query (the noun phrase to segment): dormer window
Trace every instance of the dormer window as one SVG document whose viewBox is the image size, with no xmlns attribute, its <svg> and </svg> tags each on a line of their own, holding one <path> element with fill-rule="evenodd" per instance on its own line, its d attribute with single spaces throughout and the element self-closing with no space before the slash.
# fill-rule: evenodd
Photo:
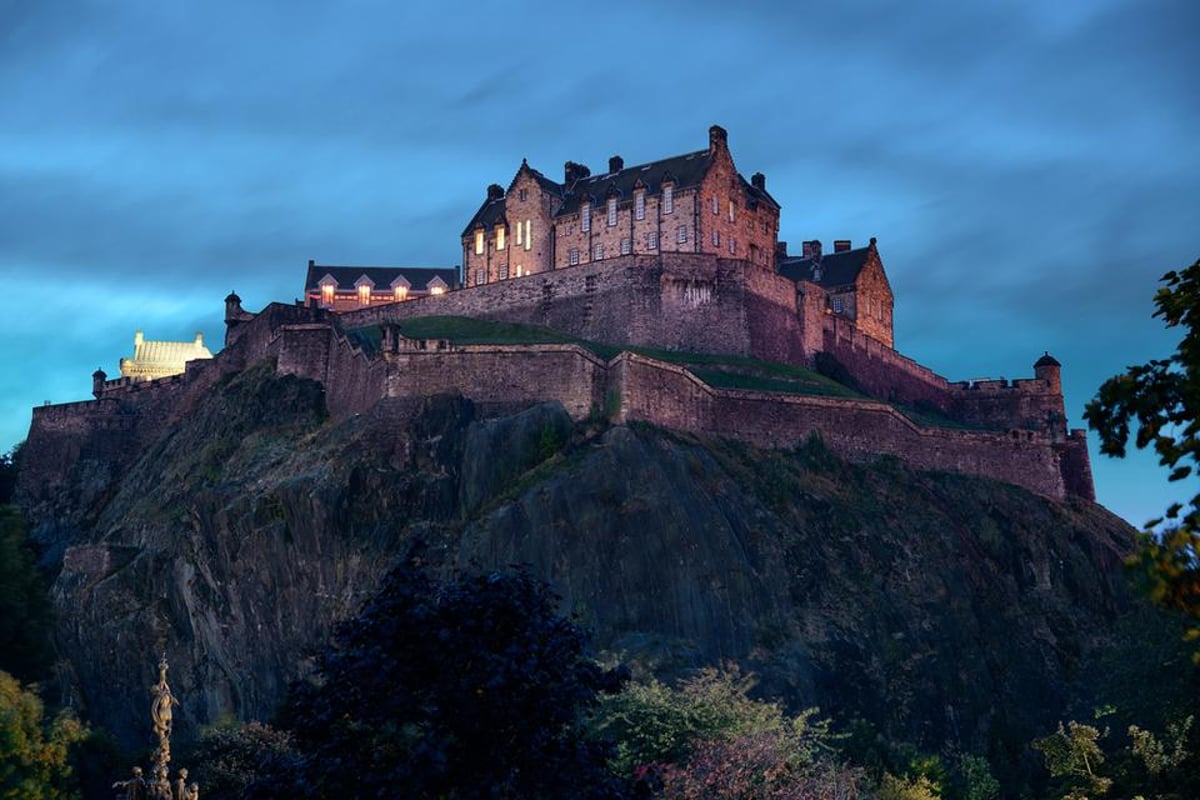
<svg viewBox="0 0 1200 800">
<path fill-rule="evenodd" d="M 435 296 L 445 294 L 445 286 L 434 286 L 430 288 L 430 294 Z"/>
<path fill-rule="evenodd" d="M 475 233 L 474 251 L 476 255 L 482 255 L 484 251 L 484 234 L 483 230 L 477 230 Z"/>
<path fill-rule="evenodd" d="M 642 220 L 645 218 L 645 190 L 638 190 L 635 195 L 635 219 Z"/>
<path fill-rule="evenodd" d="M 369 305 L 371 298 L 371 287 L 365 283 L 357 287 L 358 301 L 360 305 Z"/>
<path fill-rule="evenodd" d="M 401 302 L 407 299 L 408 293 L 408 287 L 400 285 L 393 288 L 395 302 Z"/>
<path fill-rule="evenodd" d="M 439 277 L 435 277 L 427 284 L 427 288 L 430 295 L 437 296 L 444 294 L 447 288 L 447 284 Z"/>
<path fill-rule="evenodd" d="M 672 184 L 667 184 L 663 186 L 663 194 L 662 198 L 663 208 L 663 213 L 666 214 L 672 213 L 674 209 L 673 186 Z"/>
<path fill-rule="evenodd" d="M 617 225 L 618 214 L 617 213 L 617 198 L 611 196 L 607 201 L 607 225 L 611 227 Z"/>
<path fill-rule="evenodd" d="M 505 229 L 503 225 L 496 225 L 496 249 L 501 250 L 505 249 Z"/>
<path fill-rule="evenodd" d="M 586 202 L 582 204 L 581 211 L 581 232 L 589 232 L 591 225 L 591 210 L 590 203 Z"/>
<path fill-rule="evenodd" d="M 332 306 L 334 302 L 334 294 L 335 288 L 333 284 L 325 284 L 320 287 L 322 303 L 327 306 Z"/>
</svg>

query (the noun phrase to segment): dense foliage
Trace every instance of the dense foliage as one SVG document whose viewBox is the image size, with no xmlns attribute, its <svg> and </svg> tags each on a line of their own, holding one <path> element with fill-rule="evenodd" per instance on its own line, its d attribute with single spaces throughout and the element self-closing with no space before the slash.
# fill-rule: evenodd
<svg viewBox="0 0 1200 800">
<path fill-rule="evenodd" d="M 22 443 L 15 446 L 7 453 L 0 456 L 0 505 L 11 503 L 14 497 Z"/>
<path fill-rule="evenodd" d="M 56 800 L 78 797 L 73 771 L 68 759 L 72 746 L 86 738 L 88 732 L 67 710 L 47 720 L 42 701 L 33 689 L 24 687 L 11 675 L 0 671 L 0 796 L 6 800 Z"/>
<path fill-rule="evenodd" d="M 1103 383 L 1084 416 L 1101 437 L 1101 451 L 1107 454 L 1123 458 L 1133 423 L 1137 426 L 1135 445 L 1140 449 L 1153 446 L 1161 464 L 1171 469 L 1170 480 L 1179 481 L 1189 478 L 1200 465 L 1200 260 L 1183 270 L 1167 272 L 1155 297 L 1155 317 L 1161 318 L 1168 328 L 1182 328 L 1183 336 L 1174 355 L 1135 366 Z M 1146 533 L 1137 559 L 1150 585 L 1151 596 L 1163 605 L 1181 610 L 1192 619 L 1191 637 L 1200 639 L 1200 492 L 1166 509 L 1167 528 L 1161 536 Z M 1148 529 L 1164 520 L 1152 520 Z"/>
<path fill-rule="evenodd" d="M 296 686 L 282 722 L 294 734 L 298 757 L 280 759 L 254 790 L 261 797 L 426 797 L 615 798 L 625 795 L 627 786 L 605 770 L 610 749 L 584 736 L 583 715 L 604 691 L 618 690 L 621 678 L 584 657 L 587 639 L 582 629 L 556 613 L 557 599 L 542 583 L 523 573 L 460 577 L 441 583 L 411 564 L 394 569 L 358 618 L 341 627 L 332 646 L 320 656 L 317 679 Z"/>
<path fill-rule="evenodd" d="M 13 506 L 0 506 L 0 668 L 25 681 L 39 680 L 45 677 L 53 660 L 53 651 L 50 638 L 51 609 L 44 581 L 36 570 L 34 555 L 29 546 L 24 521 Z"/>
</svg>

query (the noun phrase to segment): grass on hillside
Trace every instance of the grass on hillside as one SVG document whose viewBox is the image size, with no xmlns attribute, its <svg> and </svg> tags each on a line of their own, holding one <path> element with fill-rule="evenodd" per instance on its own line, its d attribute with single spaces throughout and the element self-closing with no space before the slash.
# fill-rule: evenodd
<svg viewBox="0 0 1200 800">
<path fill-rule="evenodd" d="M 866 396 L 824 375 L 803 367 L 732 355 L 687 352 L 636 346 L 617 346 L 580 339 L 546 327 L 454 316 L 431 316 L 401 320 L 395 323 L 404 337 L 423 339 L 446 339 L 458 344 L 577 344 L 606 360 L 626 351 L 686 367 L 701 380 L 713 387 L 791 394 L 862 398 Z M 895 406 L 917 424 L 944 427 L 966 427 L 939 414 Z M 382 337 L 379 325 L 348 331 L 350 338 L 369 351 L 377 350 Z"/>
</svg>

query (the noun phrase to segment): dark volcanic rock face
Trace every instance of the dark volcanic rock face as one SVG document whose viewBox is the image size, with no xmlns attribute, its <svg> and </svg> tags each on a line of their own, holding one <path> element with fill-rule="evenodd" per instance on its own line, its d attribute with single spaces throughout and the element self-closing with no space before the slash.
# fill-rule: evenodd
<svg viewBox="0 0 1200 800">
<path fill-rule="evenodd" d="M 63 554 L 55 589 L 59 639 L 90 717 L 136 743 L 144 737 L 147 693 L 159 652 L 167 651 L 185 730 L 225 715 L 266 719 L 338 619 L 352 614 L 414 537 L 433 566 L 473 569 L 526 563 L 556 586 L 567 607 L 596 629 L 598 645 L 655 665 L 662 673 L 730 658 L 761 675 L 763 690 L 844 719 L 863 716 L 890 735 L 935 750 L 948 743 L 971 750 L 1044 732 L 1064 712 L 1084 668 L 1110 645 L 1106 632 L 1132 607 L 1119 565 L 1131 538 L 1128 526 L 1095 505 L 1054 503 L 1008 485 L 959 476 L 913 473 L 890 459 L 868 467 L 847 465 L 815 443 L 792 451 L 760 451 L 729 441 L 701 441 L 641 427 L 572 426 L 560 406 L 539 406 L 509 417 L 479 421 L 470 403 L 454 397 L 382 402 L 370 412 L 335 424 L 326 419 L 320 385 L 259 367 L 224 384 L 121 474 L 100 464 L 79 464 L 80 492 L 42 499 L 27 511 L 46 552 Z"/>
</svg>

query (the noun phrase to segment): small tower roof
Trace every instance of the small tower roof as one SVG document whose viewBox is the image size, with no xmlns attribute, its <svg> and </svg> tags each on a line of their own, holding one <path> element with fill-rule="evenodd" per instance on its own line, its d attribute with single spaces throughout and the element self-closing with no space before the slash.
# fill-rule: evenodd
<svg viewBox="0 0 1200 800">
<path fill-rule="evenodd" d="M 1046 351 L 1045 351 L 1043 356 L 1036 361 L 1034 365 L 1035 369 L 1048 366 L 1057 367 L 1061 367 L 1061 363 L 1057 360 Z"/>
</svg>

